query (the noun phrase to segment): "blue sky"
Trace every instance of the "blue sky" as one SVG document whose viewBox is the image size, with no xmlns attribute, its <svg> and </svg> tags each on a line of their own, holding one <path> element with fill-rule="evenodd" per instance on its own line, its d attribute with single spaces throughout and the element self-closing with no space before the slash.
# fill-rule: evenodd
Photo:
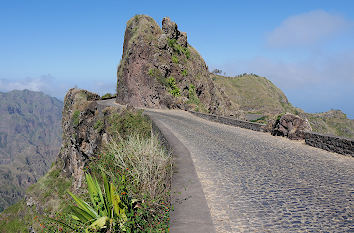
<svg viewBox="0 0 354 233">
<path fill-rule="evenodd" d="M 107 92 L 115 92 L 116 70 L 121 57 L 126 22 L 136 14 L 146 14 L 154 18 L 160 25 L 163 17 L 168 16 L 179 25 L 179 30 L 187 32 L 189 43 L 197 49 L 204 58 L 210 70 L 217 68 L 222 69 L 228 75 L 234 75 L 246 72 L 265 76 L 285 92 L 292 104 L 309 112 L 320 112 L 332 109 L 342 109 L 350 118 L 354 117 L 354 1 L 234 1 L 108 1 L 73 0 L 69 1 L 12 0 L 6 1 L 0 0 L 0 91 L 25 88 L 35 90 L 40 90 L 62 99 L 68 89 L 75 86 L 103 94 Z"/>
</svg>

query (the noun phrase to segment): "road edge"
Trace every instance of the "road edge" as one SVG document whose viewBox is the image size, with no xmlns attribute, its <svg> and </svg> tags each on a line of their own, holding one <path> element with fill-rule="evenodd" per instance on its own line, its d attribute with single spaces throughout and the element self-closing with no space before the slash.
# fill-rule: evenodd
<svg viewBox="0 0 354 233">
<path fill-rule="evenodd" d="M 160 139 L 165 146 L 170 150 L 174 157 L 174 170 L 171 187 L 171 201 L 173 208 L 170 217 L 170 232 L 187 233 L 191 232 L 198 233 L 212 233 L 216 232 L 211 216 L 210 211 L 202 187 L 201 183 L 196 172 L 194 164 L 189 151 L 177 137 L 159 120 L 147 111 L 144 111 L 144 115 L 148 116 L 152 120 L 153 130 L 160 134 Z"/>
</svg>

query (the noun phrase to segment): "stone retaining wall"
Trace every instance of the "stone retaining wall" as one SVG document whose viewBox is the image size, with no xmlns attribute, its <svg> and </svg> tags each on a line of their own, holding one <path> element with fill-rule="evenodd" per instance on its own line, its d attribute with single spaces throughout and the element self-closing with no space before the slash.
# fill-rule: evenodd
<svg viewBox="0 0 354 233">
<path fill-rule="evenodd" d="M 329 151 L 354 157 L 354 140 L 334 136 L 324 135 L 312 132 L 304 132 L 304 136 L 305 142 L 308 145 L 319 148 Z M 226 117 L 208 114 L 198 112 L 190 111 L 189 112 L 201 118 L 212 121 L 228 125 L 230 125 L 262 132 L 266 132 L 265 129 L 265 125 L 263 124 L 256 123 L 234 119 Z"/>
<path fill-rule="evenodd" d="M 352 140 L 344 138 L 334 136 L 324 135 L 312 132 L 305 132 L 304 135 L 306 144 L 329 151 L 347 155 L 354 157 L 354 140 Z"/>
<path fill-rule="evenodd" d="M 189 112 L 201 118 L 216 122 L 228 125 L 236 126 L 256 131 L 264 132 L 265 130 L 264 131 L 265 124 L 262 124 L 245 121 L 235 119 L 226 117 L 208 114 L 198 112 L 190 111 Z"/>
</svg>

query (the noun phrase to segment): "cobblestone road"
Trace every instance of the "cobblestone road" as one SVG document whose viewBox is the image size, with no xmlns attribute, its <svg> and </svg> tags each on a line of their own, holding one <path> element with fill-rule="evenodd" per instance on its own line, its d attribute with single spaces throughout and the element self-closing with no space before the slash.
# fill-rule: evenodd
<svg viewBox="0 0 354 233">
<path fill-rule="evenodd" d="M 308 146 L 301 142 L 296 142 L 280 137 L 274 137 L 267 134 L 206 121 L 181 111 L 160 111 L 148 113 L 157 115 L 161 121 L 165 124 L 190 151 L 208 203 L 214 223 L 218 232 L 354 232 L 353 211 L 354 183 L 354 159 Z"/>
</svg>

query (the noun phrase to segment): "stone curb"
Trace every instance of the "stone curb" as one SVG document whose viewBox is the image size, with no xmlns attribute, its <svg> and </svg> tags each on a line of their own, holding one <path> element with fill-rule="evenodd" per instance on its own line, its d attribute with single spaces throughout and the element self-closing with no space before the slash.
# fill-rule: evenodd
<svg viewBox="0 0 354 233">
<path fill-rule="evenodd" d="M 203 190 L 195 169 L 190 153 L 186 147 L 179 141 L 173 133 L 169 130 L 156 118 L 152 114 L 145 110 L 144 115 L 148 116 L 152 122 L 153 131 L 157 134 L 162 143 L 174 156 L 174 170 L 171 187 L 171 202 L 173 209 L 170 213 L 170 233 L 214 233 L 215 229 Z"/>
</svg>

